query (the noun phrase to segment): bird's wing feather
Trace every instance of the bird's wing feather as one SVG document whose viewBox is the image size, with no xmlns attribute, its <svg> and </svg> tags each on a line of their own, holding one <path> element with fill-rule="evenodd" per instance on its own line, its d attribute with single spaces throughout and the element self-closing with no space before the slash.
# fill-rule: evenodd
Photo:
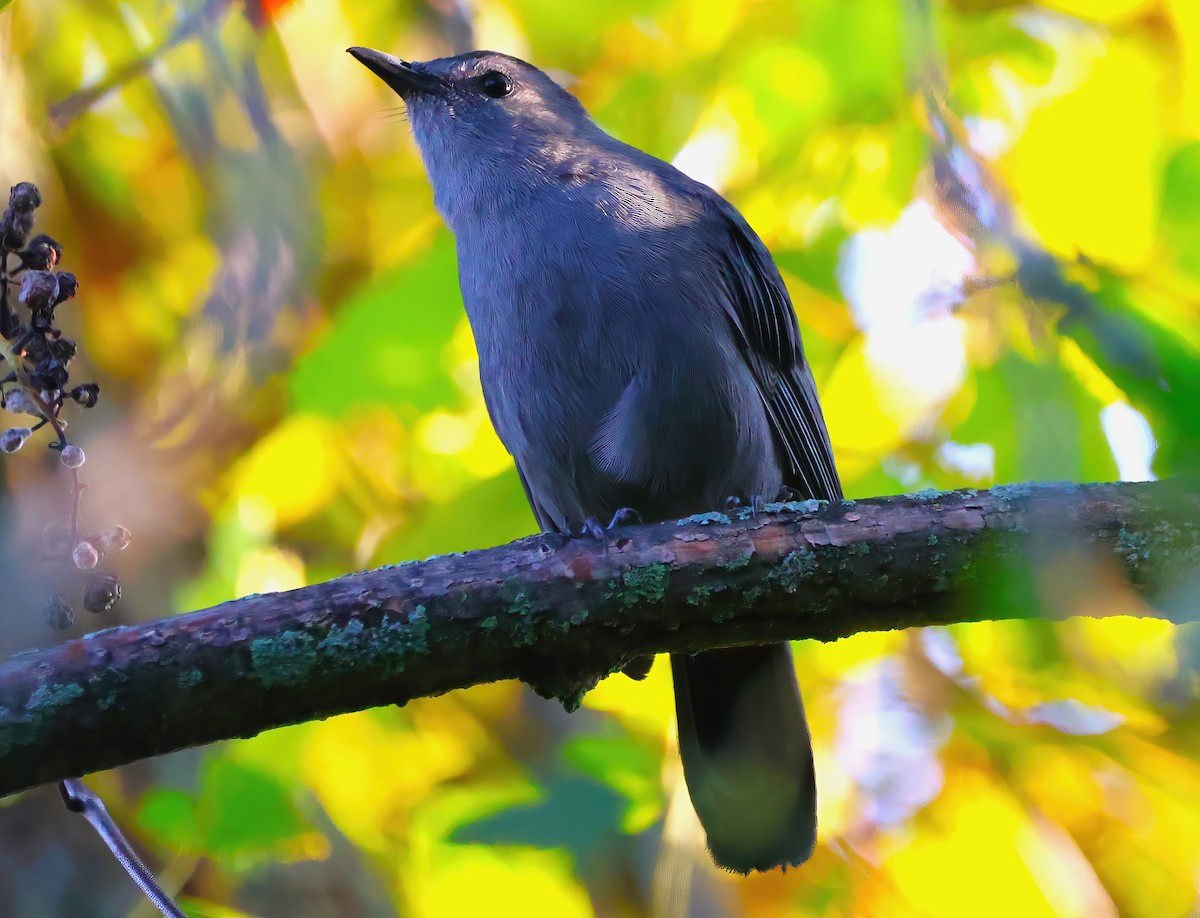
<svg viewBox="0 0 1200 918">
<path fill-rule="evenodd" d="M 804 356 L 796 317 L 786 287 L 769 251 L 737 211 L 715 193 L 705 201 L 712 217 L 727 229 L 726 244 L 720 246 L 721 269 L 729 292 L 725 306 L 743 355 L 756 382 L 782 454 L 785 483 L 808 497 L 837 501 L 843 495 L 813 378 Z"/>
</svg>

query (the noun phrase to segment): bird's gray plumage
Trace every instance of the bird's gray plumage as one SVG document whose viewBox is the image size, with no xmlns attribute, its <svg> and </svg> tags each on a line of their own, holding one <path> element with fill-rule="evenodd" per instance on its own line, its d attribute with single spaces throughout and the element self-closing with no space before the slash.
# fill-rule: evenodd
<svg viewBox="0 0 1200 918">
<path fill-rule="evenodd" d="M 456 238 L 462 292 L 478 348 L 485 399 L 496 430 L 515 460 L 537 520 L 547 531 L 574 532 L 589 518 L 606 519 L 623 506 L 637 509 L 645 519 L 664 519 L 720 507 L 729 496 L 773 498 L 785 484 L 805 496 L 836 500 L 842 495 L 817 397 L 786 288 L 767 249 L 737 211 L 713 190 L 598 128 L 577 100 L 534 66 L 490 51 L 412 65 L 364 48 L 350 51 L 403 96 L 439 209 Z M 775 645 L 673 658 L 681 748 L 689 789 L 717 862 L 740 872 L 802 862 L 815 841 L 815 799 L 810 742 L 787 646 Z"/>
</svg>

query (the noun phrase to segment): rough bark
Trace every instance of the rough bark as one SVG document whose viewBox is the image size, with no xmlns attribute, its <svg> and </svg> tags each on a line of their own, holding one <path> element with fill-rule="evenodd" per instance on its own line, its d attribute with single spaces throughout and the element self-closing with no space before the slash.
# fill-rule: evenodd
<svg viewBox="0 0 1200 918">
<path fill-rule="evenodd" d="M 0 795 L 177 749 L 500 679 L 518 678 L 571 707 L 600 678 L 647 654 L 801 638 L 830 640 L 858 632 L 991 619 L 1124 614 L 1196 621 L 1200 602 L 1200 493 L 1193 482 L 1139 484 L 1020 484 L 983 491 L 933 492 L 828 505 L 814 501 L 773 505 L 756 515 L 709 513 L 674 522 L 620 530 L 607 547 L 592 540 L 532 537 L 506 546 L 391 566 L 285 593 L 251 596 L 208 609 L 132 627 L 108 629 L 0 663 Z"/>
</svg>

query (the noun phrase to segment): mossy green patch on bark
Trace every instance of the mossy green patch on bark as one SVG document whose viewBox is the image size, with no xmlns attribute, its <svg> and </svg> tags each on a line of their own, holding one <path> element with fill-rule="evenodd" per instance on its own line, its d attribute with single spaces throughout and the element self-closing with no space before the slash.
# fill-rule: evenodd
<svg viewBox="0 0 1200 918">
<path fill-rule="evenodd" d="M 654 562 L 623 572 L 619 585 L 613 582 L 606 593 L 608 598 L 617 598 L 627 608 L 643 603 L 651 603 L 660 602 L 666 594 L 670 579 L 670 571 L 667 565 L 661 562 Z"/>
<path fill-rule="evenodd" d="M 286 631 L 279 634 L 254 640 L 250 645 L 251 660 L 255 676 L 261 684 L 268 688 L 291 685 L 303 679 L 310 670 L 312 654 L 317 647 L 317 639 L 302 631 Z"/>
<path fill-rule="evenodd" d="M 355 617 L 342 625 L 328 626 L 323 635 L 296 630 L 254 640 L 250 646 L 253 674 L 262 685 L 269 688 L 300 684 L 319 666 L 350 670 L 375 669 L 387 676 L 404 672 L 409 658 L 415 654 L 428 654 L 430 649 L 428 640 L 431 626 L 424 605 L 417 605 L 400 620 L 391 620 L 386 616 L 374 627 Z"/>
<path fill-rule="evenodd" d="M 813 551 L 806 549 L 799 549 L 791 552 L 780 561 L 768 575 L 769 580 L 778 584 L 787 593 L 793 593 L 815 572 L 817 565 L 817 558 Z"/>
<path fill-rule="evenodd" d="M 527 593 L 523 592 L 518 592 L 510 601 L 507 610 L 509 615 L 524 617 L 530 615 L 534 610 L 533 605 Z"/>
<path fill-rule="evenodd" d="M 927 502 L 943 498 L 954 492 L 932 488 L 928 488 L 914 492 L 910 492 L 903 495 L 906 499 L 922 502 Z"/>
<path fill-rule="evenodd" d="M 731 572 L 743 569 L 749 566 L 755 551 L 751 549 L 733 558 L 720 562 L 718 565 L 722 570 Z"/>
<path fill-rule="evenodd" d="M 683 526 L 689 524 L 703 525 L 720 524 L 727 524 L 731 522 L 730 518 L 727 514 L 716 511 L 697 514 L 678 520 L 676 525 Z"/>
<path fill-rule="evenodd" d="M 50 684 L 39 686 L 30 696 L 26 706 L 27 710 L 38 709 L 51 711 L 83 695 L 85 690 L 79 685 L 72 682 L 65 684 Z"/>
<path fill-rule="evenodd" d="M 27 744 L 43 733 L 47 720 L 54 720 L 61 708 L 84 695 L 83 687 L 74 683 L 53 683 L 39 686 L 29 697 L 23 713 L 19 715 L 0 706 L 0 755 L 8 755 L 12 750 Z"/>
</svg>

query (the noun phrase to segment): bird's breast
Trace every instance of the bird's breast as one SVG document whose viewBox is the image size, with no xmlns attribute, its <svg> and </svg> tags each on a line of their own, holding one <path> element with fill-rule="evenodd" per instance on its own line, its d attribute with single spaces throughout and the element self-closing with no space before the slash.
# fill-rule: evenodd
<svg viewBox="0 0 1200 918">
<path fill-rule="evenodd" d="M 686 230 L 624 219 L 596 219 L 597 197 L 553 212 L 488 224 L 486 233 L 458 235 L 462 292 L 478 347 L 483 388 L 496 432 L 516 459 L 532 491 L 562 509 L 561 518 L 571 521 L 607 513 L 613 503 L 669 513 L 709 508 L 727 495 L 752 493 L 764 462 L 773 463 L 761 401 L 732 340 L 728 321 L 713 292 L 716 286 L 711 267 L 690 245 Z M 629 209 L 631 202 L 614 200 L 613 206 Z M 638 210 L 648 222 L 650 210 Z"/>
</svg>

